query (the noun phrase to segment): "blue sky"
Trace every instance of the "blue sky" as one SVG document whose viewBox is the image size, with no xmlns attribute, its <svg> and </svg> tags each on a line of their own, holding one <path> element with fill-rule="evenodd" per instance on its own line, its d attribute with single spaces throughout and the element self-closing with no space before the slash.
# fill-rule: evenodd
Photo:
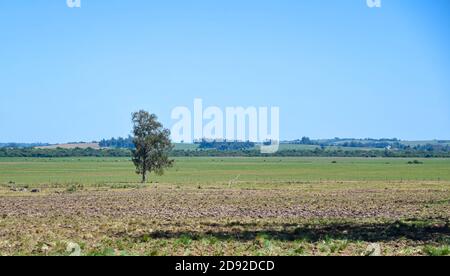
<svg viewBox="0 0 450 276">
<path fill-rule="evenodd" d="M 205 105 L 230 106 L 280 106 L 281 139 L 292 139 L 307 135 L 314 138 L 350 137 L 397 137 L 403 139 L 450 139 L 450 0 L 382 0 L 382 8 L 368 9 L 365 0 L 173 0 L 163 1 L 141 0 L 83 0 L 81 9 L 68 9 L 64 0 L 19 0 L 0 2 L 0 142 L 46 142 L 89 141 L 112 136 L 124 136 L 130 133 L 130 113 L 139 109 L 146 109 L 157 114 L 169 128 L 174 122 L 170 118 L 171 109 L 179 105 L 192 107 L 194 98 L 202 98 Z"/>
</svg>

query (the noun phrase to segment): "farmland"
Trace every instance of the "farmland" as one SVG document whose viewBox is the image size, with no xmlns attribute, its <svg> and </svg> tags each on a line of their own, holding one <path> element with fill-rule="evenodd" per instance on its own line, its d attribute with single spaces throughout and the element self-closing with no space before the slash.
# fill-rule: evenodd
<svg viewBox="0 0 450 276">
<path fill-rule="evenodd" d="M 380 247 L 382 255 L 448 255 L 450 242 L 450 159 L 328 158 L 177 158 L 174 167 L 168 170 L 164 176 L 151 177 L 152 183 L 141 185 L 128 158 L 2 158 L 0 164 L 0 255 L 67 255 L 67 242 L 80 244 L 82 255 L 369 255 L 367 247 L 375 244 Z"/>
<path fill-rule="evenodd" d="M 238 178 L 236 182 L 244 186 L 254 184 L 267 185 L 290 182 L 321 181 L 398 181 L 405 180 L 418 181 L 422 180 L 429 181 L 450 180 L 450 159 L 417 159 L 421 164 L 407 164 L 416 159 L 392 159 L 380 158 L 376 159 L 362 158 L 176 158 L 175 166 L 162 177 L 152 177 L 153 181 L 170 184 L 222 186 L 219 184 L 227 184 L 233 179 Z M 0 159 L 0 184 L 6 184 L 10 182 L 32 185 L 69 184 L 77 183 L 87 185 L 95 185 L 125 183 L 137 183 L 140 179 L 135 175 L 133 166 L 128 158 L 56 158 L 52 159 L 14 158 Z"/>
</svg>

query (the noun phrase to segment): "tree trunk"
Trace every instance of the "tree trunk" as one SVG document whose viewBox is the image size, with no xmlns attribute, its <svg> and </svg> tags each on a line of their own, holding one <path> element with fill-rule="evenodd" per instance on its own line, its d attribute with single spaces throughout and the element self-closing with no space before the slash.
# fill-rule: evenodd
<svg viewBox="0 0 450 276">
<path fill-rule="evenodd" d="M 144 185 L 147 181 L 147 171 L 144 171 L 142 174 L 142 182 Z"/>
<path fill-rule="evenodd" d="M 143 167 L 142 168 L 142 184 L 145 184 L 147 181 L 147 172 L 146 161 L 146 157 L 143 157 L 142 160 Z"/>
</svg>

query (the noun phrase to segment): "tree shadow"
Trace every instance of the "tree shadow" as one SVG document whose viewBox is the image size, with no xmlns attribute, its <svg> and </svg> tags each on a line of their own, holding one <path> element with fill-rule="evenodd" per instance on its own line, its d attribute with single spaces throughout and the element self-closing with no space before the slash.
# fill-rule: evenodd
<svg viewBox="0 0 450 276">
<path fill-rule="evenodd" d="M 169 239 L 188 238 L 194 240 L 199 240 L 205 238 L 215 238 L 221 240 L 252 241 L 262 236 L 267 239 L 285 241 L 307 240 L 305 241 L 315 242 L 327 239 L 373 242 L 386 242 L 400 240 L 406 240 L 426 242 L 440 242 L 450 240 L 450 228 L 449 223 L 433 224 L 397 222 L 388 223 L 332 223 L 323 225 L 319 224 L 306 224 L 302 225 L 294 224 L 274 224 L 265 229 L 249 230 L 238 230 L 231 225 L 222 225 L 215 223 L 210 226 L 221 229 L 217 231 L 213 230 L 201 231 L 155 231 L 151 233 L 132 238 L 140 240 L 144 238 L 163 239 Z M 247 224 L 239 222 L 239 226 L 244 229 L 256 227 L 254 223 Z M 284 229 L 282 230 L 273 230 L 275 229 Z M 225 228 L 230 228 L 230 230 L 224 229 Z"/>
</svg>

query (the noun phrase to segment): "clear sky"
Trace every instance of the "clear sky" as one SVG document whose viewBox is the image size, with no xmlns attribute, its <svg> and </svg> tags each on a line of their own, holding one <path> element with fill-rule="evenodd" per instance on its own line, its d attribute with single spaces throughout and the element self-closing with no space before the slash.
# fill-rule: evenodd
<svg viewBox="0 0 450 276">
<path fill-rule="evenodd" d="M 68 9 L 65 0 L 16 0 L 0 2 L 0 142 L 49 142 L 88 141 L 115 136 L 124 136 L 130 133 L 130 113 L 138 109 L 145 109 L 157 114 L 169 128 L 174 122 L 170 118 L 171 109 L 180 105 L 192 107 L 194 98 L 201 97 L 205 105 L 230 106 L 280 106 L 281 139 L 291 139 L 307 136 L 316 138 L 349 137 L 366 138 L 395 137 L 403 139 L 450 139 L 450 0 L 382 0 L 382 8 L 368 9 L 365 0 L 244 0 L 81 0 L 81 9 Z"/>
</svg>

